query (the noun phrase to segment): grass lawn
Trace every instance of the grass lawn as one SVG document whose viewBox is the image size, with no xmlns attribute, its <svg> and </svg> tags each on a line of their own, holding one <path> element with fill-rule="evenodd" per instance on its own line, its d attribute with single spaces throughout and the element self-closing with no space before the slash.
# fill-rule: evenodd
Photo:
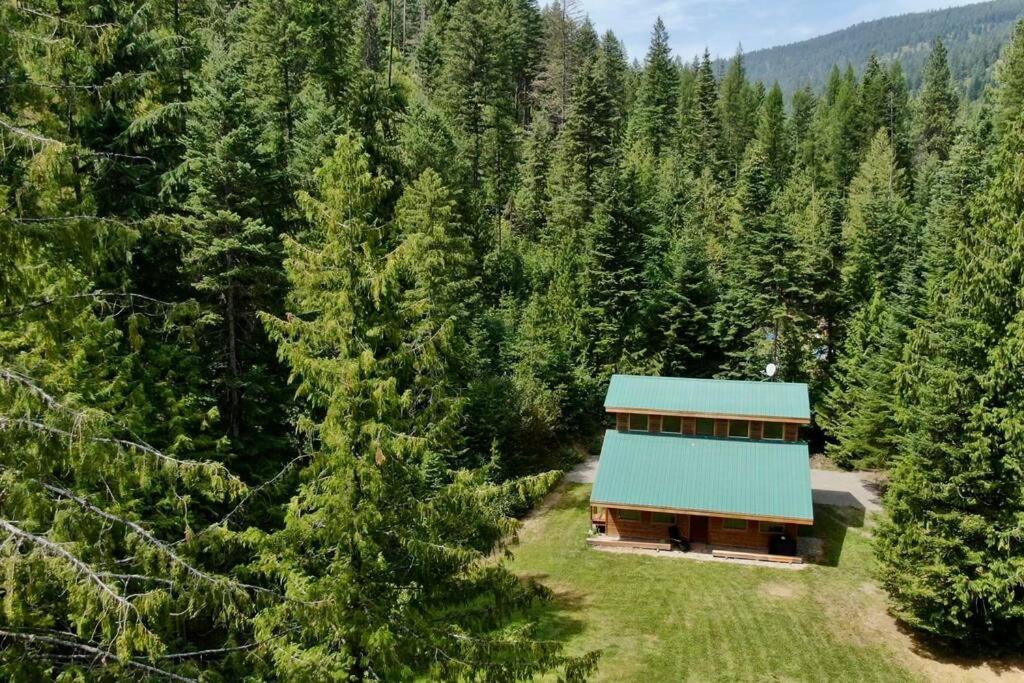
<svg viewBox="0 0 1024 683">
<path fill-rule="evenodd" d="M 547 637 L 565 640 L 573 653 L 599 649 L 603 652 L 595 680 L 610 681 L 885 681 L 922 680 L 926 676 L 901 652 L 900 635 L 884 612 L 884 597 L 871 580 L 872 557 L 867 530 L 851 510 L 817 506 L 815 534 L 825 539 L 826 563 L 796 570 L 599 551 L 586 546 L 590 485 L 571 484 L 525 525 L 512 567 L 521 575 L 535 577 L 555 592 L 555 606 L 539 616 Z"/>
</svg>

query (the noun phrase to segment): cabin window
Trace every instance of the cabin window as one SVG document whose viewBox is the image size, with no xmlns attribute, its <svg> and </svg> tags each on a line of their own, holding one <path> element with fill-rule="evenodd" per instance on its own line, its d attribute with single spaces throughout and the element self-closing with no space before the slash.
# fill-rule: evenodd
<svg viewBox="0 0 1024 683">
<path fill-rule="evenodd" d="M 762 438 L 772 440 L 782 440 L 784 428 L 783 423 L 775 422 L 764 422 L 763 425 Z"/>
<path fill-rule="evenodd" d="M 616 515 L 616 519 L 624 521 L 640 521 L 641 517 L 640 511 L 634 510 L 617 510 Z"/>
<path fill-rule="evenodd" d="M 713 436 L 715 432 L 715 420 L 708 418 L 698 418 L 696 421 L 696 434 L 708 436 Z"/>
<path fill-rule="evenodd" d="M 680 416 L 673 416 L 667 415 L 662 417 L 662 432 L 668 432 L 677 433 L 681 432 L 682 420 Z"/>
<path fill-rule="evenodd" d="M 739 519 L 723 519 L 723 528 L 730 530 L 746 530 L 748 525 L 747 520 Z"/>
<path fill-rule="evenodd" d="M 772 534 L 778 534 L 785 533 L 786 529 L 784 524 L 767 522 L 760 522 L 759 528 L 761 533 Z"/>
<path fill-rule="evenodd" d="M 648 431 L 648 416 L 641 414 L 630 414 L 629 419 L 629 429 L 632 431 Z"/>
<path fill-rule="evenodd" d="M 671 524 L 675 524 L 675 515 L 671 513 L 658 512 L 654 512 L 652 515 L 652 523 Z"/>
<path fill-rule="evenodd" d="M 749 428 L 750 426 L 749 421 L 743 420 L 729 420 L 729 430 L 728 432 L 730 437 L 736 437 L 749 438 Z"/>
</svg>

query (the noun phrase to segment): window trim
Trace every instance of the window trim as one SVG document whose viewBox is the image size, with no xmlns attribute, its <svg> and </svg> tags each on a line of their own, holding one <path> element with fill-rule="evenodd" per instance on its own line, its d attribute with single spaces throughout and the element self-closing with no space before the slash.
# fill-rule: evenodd
<svg viewBox="0 0 1024 683">
<path fill-rule="evenodd" d="M 731 438 L 742 438 L 749 439 L 751 432 L 751 420 L 728 419 L 727 435 Z M 739 423 L 741 422 L 746 424 L 746 431 L 744 435 L 737 435 L 732 433 L 732 427 L 734 423 Z"/>
<path fill-rule="evenodd" d="M 724 530 L 737 531 L 747 531 L 749 528 L 749 521 L 745 519 L 728 518 L 724 518 L 722 526 Z M 741 524 L 743 526 L 730 526 L 730 524 L 735 525 Z"/>
<path fill-rule="evenodd" d="M 782 441 L 785 437 L 785 423 L 770 421 L 762 421 L 762 439 L 777 441 Z M 779 429 L 778 436 L 767 436 L 766 429 L 769 425 L 778 427 Z"/>
<path fill-rule="evenodd" d="M 676 415 L 663 415 L 661 420 L 662 424 L 662 432 L 677 434 L 682 433 L 683 424 L 683 420 L 682 416 Z M 666 429 L 665 422 L 667 419 L 671 419 L 678 420 L 678 429 Z"/>
<path fill-rule="evenodd" d="M 646 432 L 649 430 L 650 422 L 650 416 L 643 413 L 630 413 L 628 418 L 627 431 Z M 634 419 L 642 420 L 643 422 L 642 427 L 634 427 Z"/>
<path fill-rule="evenodd" d="M 697 417 L 695 421 L 695 435 L 704 436 L 715 436 L 715 428 L 716 420 L 712 418 Z M 702 422 L 706 424 L 710 424 L 710 432 L 706 433 L 702 433 L 700 429 Z"/>
</svg>

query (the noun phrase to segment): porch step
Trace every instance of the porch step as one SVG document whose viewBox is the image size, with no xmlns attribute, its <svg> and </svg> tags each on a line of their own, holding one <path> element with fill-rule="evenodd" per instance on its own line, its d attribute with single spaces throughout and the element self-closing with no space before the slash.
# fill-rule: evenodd
<svg viewBox="0 0 1024 683">
<path fill-rule="evenodd" d="M 772 555 L 772 554 L 752 552 L 714 549 L 711 556 L 723 558 L 752 560 L 792 564 L 801 564 L 804 560 L 799 556 Z"/>
<path fill-rule="evenodd" d="M 611 538 L 601 537 L 588 537 L 587 542 L 590 546 L 607 547 L 628 547 L 668 551 L 672 549 L 671 543 L 638 539 Z"/>
</svg>

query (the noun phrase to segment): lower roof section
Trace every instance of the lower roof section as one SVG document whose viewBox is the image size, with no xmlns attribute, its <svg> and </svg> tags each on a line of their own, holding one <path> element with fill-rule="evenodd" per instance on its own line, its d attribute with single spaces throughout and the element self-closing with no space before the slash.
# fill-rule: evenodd
<svg viewBox="0 0 1024 683">
<path fill-rule="evenodd" d="M 619 506 L 735 516 L 809 524 L 814 521 L 807 444 L 689 436 L 608 430 L 605 436 L 591 499 L 593 505 Z"/>
</svg>

